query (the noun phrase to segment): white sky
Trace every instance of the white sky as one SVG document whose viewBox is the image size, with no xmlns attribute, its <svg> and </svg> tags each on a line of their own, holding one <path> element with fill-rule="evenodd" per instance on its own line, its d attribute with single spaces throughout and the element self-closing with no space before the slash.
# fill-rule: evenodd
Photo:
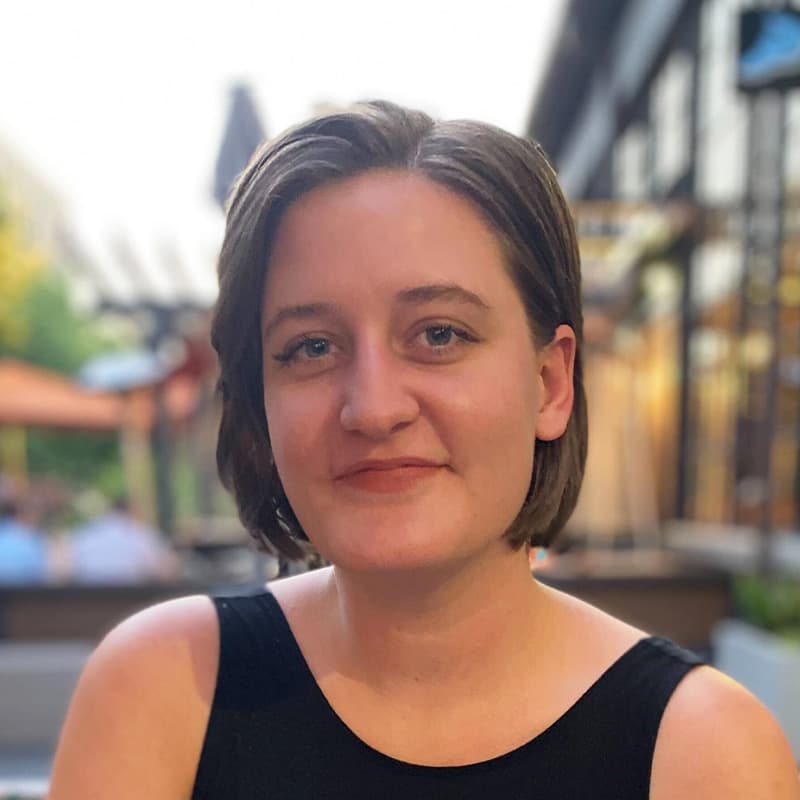
<svg viewBox="0 0 800 800">
<path fill-rule="evenodd" d="M 540 72 L 550 53 L 565 0 L 399 0 L 226 1 L 217 3 L 141 0 L 135 3 L 83 0 L 0 0 L 0 136 L 65 200 L 88 250 L 111 275 L 117 270 L 107 250 L 111 234 L 123 232 L 152 273 L 160 271 L 155 253 L 159 241 L 173 241 L 210 296 L 213 291 L 214 258 L 222 235 L 222 216 L 210 198 L 210 187 L 232 82 L 243 80 L 252 86 L 268 135 L 307 116 L 317 101 L 346 102 L 365 97 L 383 97 L 414 105 L 441 117 L 477 117 L 521 134 Z M 166 294 L 176 291 L 165 275 L 154 275 L 152 283 Z"/>
</svg>

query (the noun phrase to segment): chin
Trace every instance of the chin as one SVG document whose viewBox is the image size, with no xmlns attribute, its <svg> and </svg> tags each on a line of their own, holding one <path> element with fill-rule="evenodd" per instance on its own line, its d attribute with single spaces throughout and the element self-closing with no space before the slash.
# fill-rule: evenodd
<svg viewBox="0 0 800 800">
<path fill-rule="evenodd" d="M 477 556 L 481 550 L 488 550 L 487 541 L 480 546 L 475 542 L 468 542 L 454 531 L 445 531 L 435 534 L 428 525 L 427 530 L 412 530 L 399 533 L 395 530 L 361 535 L 353 530 L 339 536 L 332 535 L 314 543 L 322 555 L 333 565 L 348 572 L 377 573 L 419 572 L 452 568 L 462 563 L 471 556 Z"/>
</svg>

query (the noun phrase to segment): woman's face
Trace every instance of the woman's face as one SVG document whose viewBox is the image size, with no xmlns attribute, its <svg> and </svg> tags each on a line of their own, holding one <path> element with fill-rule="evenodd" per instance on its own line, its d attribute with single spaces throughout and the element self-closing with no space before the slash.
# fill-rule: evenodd
<svg viewBox="0 0 800 800">
<path fill-rule="evenodd" d="M 507 272 L 496 236 L 468 201 L 424 177 L 400 171 L 373 171 L 312 191 L 292 205 L 279 226 L 267 273 L 262 317 L 264 397 L 272 448 L 284 490 L 303 528 L 322 554 L 338 566 L 353 570 L 435 567 L 508 546 L 501 536 L 518 513 L 530 484 L 535 438 L 555 438 L 563 432 L 571 408 L 573 339 L 569 328 L 561 327 L 554 343 L 537 353 L 520 297 Z"/>
</svg>

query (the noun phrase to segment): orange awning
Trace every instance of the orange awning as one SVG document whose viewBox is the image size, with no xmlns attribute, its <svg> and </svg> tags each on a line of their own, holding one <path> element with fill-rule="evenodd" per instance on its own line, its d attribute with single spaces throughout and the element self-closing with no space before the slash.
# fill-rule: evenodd
<svg viewBox="0 0 800 800">
<path fill-rule="evenodd" d="M 39 427 L 95 431 L 111 431 L 119 429 L 126 418 L 137 428 L 149 430 L 155 413 L 151 386 L 133 392 L 126 398 L 114 393 L 90 391 L 61 374 L 12 359 L 0 359 L 0 426 Z M 177 376 L 166 384 L 166 405 L 171 418 L 175 421 L 185 420 L 193 413 L 197 399 L 197 384 L 185 376 Z"/>
</svg>

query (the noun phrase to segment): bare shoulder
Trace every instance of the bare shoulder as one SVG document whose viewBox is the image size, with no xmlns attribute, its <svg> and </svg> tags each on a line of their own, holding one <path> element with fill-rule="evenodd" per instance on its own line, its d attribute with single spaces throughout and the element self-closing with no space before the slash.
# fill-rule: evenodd
<svg viewBox="0 0 800 800">
<path fill-rule="evenodd" d="M 701 797 L 712 800 L 800 800 L 800 784 L 797 767 L 787 741 L 777 723 L 767 709 L 739 684 L 711 667 L 699 667 L 688 674 L 677 688 L 666 709 L 658 736 L 654 758 L 651 785 L 651 797 L 655 800 Z"/>
<path fill-rule="evenodd" d="M 90 658 L 75 691 L 61 735 L 54 766 L 50 800 L 147 797 L 153 800 L 189 797 L 201 748 L 216 680 L 219 645 L 218 624 L 213 604 L 208 597 L 194 596 L 165 602 L 132 616 L 109 633 Z"/>
</svg>

